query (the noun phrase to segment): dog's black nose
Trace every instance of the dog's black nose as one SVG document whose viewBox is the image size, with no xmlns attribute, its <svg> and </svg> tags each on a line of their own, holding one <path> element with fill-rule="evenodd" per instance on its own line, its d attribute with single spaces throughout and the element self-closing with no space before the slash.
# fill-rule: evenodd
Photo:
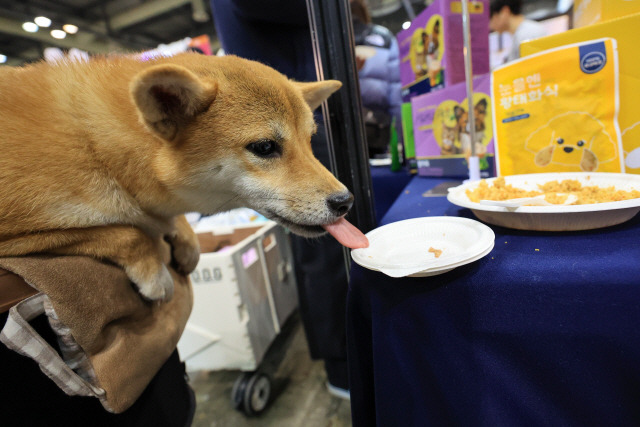
<svg viewBox="0 0 640 427">
<path fill-rule="evenodd" d="M 575 149 L 572 147 L 564 147 L 563 149 L 566 153 L 570 153 Z"/>
<path fill-rule="evenodd" d="M 343 193 L 335 193 L 331 195 L 327 198 L 327 204 L 330 210 L 337 216 L 341 216 L 345 214 L 349 211 L 353 204 L 354 196 L 349 192 L 345 192 Z"/>
</svg>

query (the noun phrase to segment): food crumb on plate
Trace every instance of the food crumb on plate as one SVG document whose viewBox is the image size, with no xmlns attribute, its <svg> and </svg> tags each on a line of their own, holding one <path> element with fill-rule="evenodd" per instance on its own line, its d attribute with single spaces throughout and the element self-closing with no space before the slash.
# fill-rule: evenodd
<svg viewBox="0 0 640 427">
<path fill-rule="evenodd" d="M 535 251 L 540 251 L 540 249 L 535 249 Z"/>
<path fill-rule="evenodd" d="M 439 249 L 436 249 L 432 247 L 430 247 L 428 251 L 429 252 L 434 253 L 435 257 L 437 258 L 441 255 L 443 251 Z"/>
</svg>

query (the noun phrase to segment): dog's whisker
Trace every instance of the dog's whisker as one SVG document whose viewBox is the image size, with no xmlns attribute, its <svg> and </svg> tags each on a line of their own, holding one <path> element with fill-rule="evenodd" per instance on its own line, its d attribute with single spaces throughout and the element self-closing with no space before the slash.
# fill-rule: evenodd
<svg viewBox="0 0 640 427">
<path fill-rule="evenodd" d="M 225 206 L 238 199 L 239 197 L 238 195 L 234 195 L 221 204 L 220 204 L 214 209 L 216 212 L 220 212 L 224 211 L 224 206 Z"/>
</svg>

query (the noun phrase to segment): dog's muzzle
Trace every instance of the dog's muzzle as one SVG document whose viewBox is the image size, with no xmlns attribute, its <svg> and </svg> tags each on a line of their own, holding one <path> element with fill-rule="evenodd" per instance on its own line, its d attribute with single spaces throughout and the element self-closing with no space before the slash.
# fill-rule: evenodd
<svg viewBox="0 0 640 427">
<path fill-rule="evenodd" d="M 328 207 L 331 213 L 337 217 L 344 216 L 351 208 L 353 204 L 354 198 L 353 194 L 347 191 L 348 192 L 335 193 L 329 196 L 326 201 Z"/>
</svg>

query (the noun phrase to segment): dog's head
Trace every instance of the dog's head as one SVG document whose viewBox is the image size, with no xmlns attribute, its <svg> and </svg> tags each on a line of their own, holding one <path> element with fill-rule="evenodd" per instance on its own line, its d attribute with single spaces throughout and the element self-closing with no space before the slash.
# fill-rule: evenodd
<svg viewBox="0 0 640 427">
<path fill-rule="evenodd" d="M 474 107 L 474 115 L 475 131 L 482 131 L 486 129 L 486 117 L 488 104 L 486 99 L 483 98 L 477 102 Z M 468 124 L 469 118 L 469 113 L 462 106 L 456 106 L 454 109 L 456 119 L 461 132 L 469 133 L 469 128 Z"/>
<path fill-rule="evenodd" d="M 525 143 L 525 148 L 534 154 L 534 162 L 537 166 L 542 167 L 553 165 L 557 167 L 581 170 L 587 172 L 593 172 L 597 170 L 600 164 L 614 159 L 617 154 L 616 145 L 604 127 L 603 123 L 590 114 L 582 112 L 568 112 L 555 117 L 546 124 L 530 134 Z"/>
<path fill-rule="evenodd" d="M 579 163 L 581 169 L 586 172 L 592 172 L 596 170 L 598 166 L 598 160 L 595 154 L 589 149 L 585 147 L 586 143 L 583 139 L 574 143 L 566 142 L 563 137 L 558 137 L 555 142 L 537 152 L 534 160 L 536 165 L 543 167 L 551 163 L 563 164 L 567 165 Z"/>
<path fill-rule="evenodd" d="M 474 107 L 475 131 L 482 131 L 486 129 L 486 119 L 488 103 L 486 99 L 482 97 L 482 99 L 478 101 Z"/>
<path fill-rule="evenodd" d="M 447 125 L 443 123 L 442 130 L 442 144 L 444 148 L 451 148 L 454 144 L 457 136 L 456 131 L 456 127 L 447 126 Z"/>
<path fill-rule="evenodd" d="M 238 207 L 249 207 L 282 224 L 298 234 L 312 237 L 324 233 L 322 226 L 334 223 L 346 214 L 352 204 L 353 196 L 313 155 L 310 140 L 316 129 L 312 111 L 342 85 L 337 81 L 306 83 L 293 82 L 275 70 L 260 63 L 231 56 L 219 57 L 187 54 L 161 60 L 138 74 L 130 84 L 131 96 L 138 110 L 141 121 L 158 140 L 155 154 L 155 174 L 175 198 L 175 210 L 215 213 Z"/>
<path fill-rule="evenodd" d="M 467 128 L 468 118 L 468 114 L 466 110 L 462 107 L 457 104 L 454 108 L 454 113 L 456 122 L 456 126 L 459 132 L 465 132 Z"/>
</svg>

